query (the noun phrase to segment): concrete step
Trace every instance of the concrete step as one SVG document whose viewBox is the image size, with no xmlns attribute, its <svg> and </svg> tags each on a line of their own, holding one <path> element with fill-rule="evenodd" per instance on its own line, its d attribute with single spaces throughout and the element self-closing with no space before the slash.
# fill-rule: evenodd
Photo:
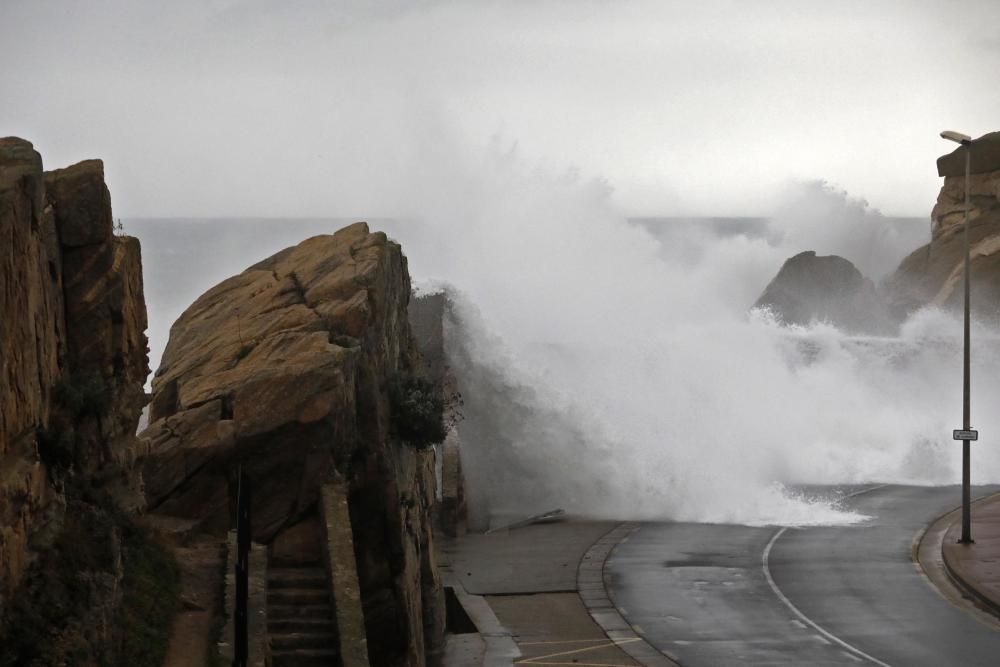
<svg viewBox="0 0 1000 667">
<path fill-rule="evenodd" d="M 329 604 L 330 593 L 325 587 L 323 588 L 291 588 L 269 589 L 267 593 L 267 601 L 268 607 L 275 605 L 310 605 Z"/>
<path fill-rule="evenodd" d="M 335 634 L 335 626 L 333 620 L 329 616 L 317 615 L 315 616 L 306 616 L 281 619 L 276 619 L 269 617 L 267 622 L 269 634 L 277 634 L 297 633 L 310 634 L 325 633 Z"/>
<path fill-rule="evenodd" d="M 337 639 L 332 633 L 326 632 L 318 633 L 269 633 L 272 650 L 317 649 L 336 649 L 338 645 Z"/>
<path fill-rule="evenodd" d="M 274 621 L 295 620 L 299 620 L 305 618 L 312 618 L 333 619 L 333 611 L 331 605 L 327 602 L 320 604 L 268 604 L 267 611 L 268 622 Z"/>
<path fill-rule="evenodd" d="M 271 649 L 271 667 L 334 667 L 340 665 L 339 656 L 339 651 L 332 649 L 301 649 L 281 650 Z"/>
<path fill-rule="evenodd" d="M 275 589 L 298 588 L 319 588 L 324 590 L 328 588 L 326 571 L 321 568 L 269 568 L 267 574 L 267 585 L 269 590 Z"/>
</svg>

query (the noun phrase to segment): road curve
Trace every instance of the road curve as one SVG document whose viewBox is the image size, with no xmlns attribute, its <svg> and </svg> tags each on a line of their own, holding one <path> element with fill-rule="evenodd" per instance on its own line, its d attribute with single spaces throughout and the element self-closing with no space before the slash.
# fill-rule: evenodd
<svg viewBox="0 0 1000 667">
<path fill-rule="evenodd" d="M 605 576 L 611 599 L 639 635 L 686 667 L 741 665 L 876 665 L 897 667 L 994 666 L 1000 664 L 1000 624 L 987 624 L 943 599 L 913 564 L 912 538 L 933 519 L 954 508 L 960 496 L 957 487 L 912 487 L 891 485 L 856 489 L 826 489 L 821 492 L 845 496 L 843 505 L 873 518 L 860 526 L 793 529 L 701 524 L 645 524 L 619 545 L 606 563 Z M 974 498 L 986 495 L 997 488 L 974 488 Z"/>
</svg>

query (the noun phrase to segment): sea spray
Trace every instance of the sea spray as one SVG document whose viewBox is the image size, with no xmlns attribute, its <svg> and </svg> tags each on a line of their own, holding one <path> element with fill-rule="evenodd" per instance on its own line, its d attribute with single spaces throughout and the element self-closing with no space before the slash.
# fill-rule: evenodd
<svg viewBox="0 0 1000 667">
<path fill-rule="evenodd" d="M 416 282 L 450 284 L 453 304 L 447 329 L 449 359 L 465 394 L 465 421 L 460 425 L 472 512 L 481 526 L 497 515 L 518 516 L 559 507 L 581 514 L 612 518 L 808 524 L 856 520 L 828 502 L 795 495 L 796 485 L 889 482 L 932 484 L 956 482 L 959 450 L 949 437 L 960 413 L 960 327 L 952 315 L 931 308 L 915 314 L 894 338 L 847 336 L 828 323 L 786 328 L 765 313 L 747 311 L 786 258 L 803 250 L 848 252 L 857 240 L 872 239 L 885 263 L 910 251 L 914 238 L 878 231 L 888 221 L 834 189 L 808 186 L 795 196 L 794 217 L 784 213 L 770 221 L 767 233 L 716 233 L 693 221 L 664 231 L 629 222 L 616 207 L 607 183 L 533 164 L 497 142 L 485 151 L 449 150 L 443 142 L 403 190 L 385 189 L 386 200 L 414 215 L 408 220 L 371 222 L 402 242 Z M 974 421 L 985 437 L 976 450 L 974 480 L 1000 482 L 1000 459 L 985 434 L 999 432 L 991 406 L 997 404 L 1000 363 L 990 330 L 978 323 L 974 331 Z M 270 237 L 234 222 L 225 224 L 226 238 L 242 240 L 211 252 L 213 275 L 234 273 L 309 234 L 332 231 L 347 221 L 275 221 Z M 195 240 L 174 233 L 145 247 L 147 269 L 176 277 L 194 251 Z M 152 340 L 161 340 L 176 313 L 161 312 L 150 287 Z M 182 280 L 170 280 L 171 303 L 187 304 L 212 281 L 182 289 Z M 208 247 L 218 232 L 206 231 L 196 245 Z M 143 224 L 130 222 L 145 241 Z"/>
<path fill-rule="evenodd" d="M 747 308 L 786 257 L 805 249 L 849 248 L 867 234 L 875 256 L 894 262 L 911 248 L 893 247 L 877 213 L 829 188 L 809 188 L 795 205 L 797 219 L 777 218 L 771 224 L 789 226 L 776 242 L 758 237 L 693 234 L 702 244 L 696 262 L 668 261 L 658 240 L 617 213 L 602 183 L 562 178 L 506 156 L 478 174 L 490 182 L 473 188 L 482 198 L 463 202 L 460 218 L 435 209 L 419 233 L 448 244 L 446 256 L 429 253 L 413 263 L 418 279 L 426 268 L 457 287 L 449 350 L 466 397 L 466 421 L 461 425 L 474 515 L 527 514 L 555 507 L 600 517 L 795 524 L 856 520 L 827 503 L 802 499 L 785 491 L 786 485 L 870 482 L 954 483 L 956 450 L 948 438 L 957 402 L 957 338 L 949 335 L 954 318 L 938 311 L 919 312 L 896 339 L 852 338 L 828 324 L 789 328 Z M 985 343 L 978 354 L 980 400 L 996 396 L 997 356 Z M 997 457 L 987 454 L 980 459 L 979 482 L 997 479 Z M 807 197 L 814 197 L 822 225 L 808 218 Z M 841 221 L 844 234 L 861 237 L 846 241 L 836 236 Z M 465 172 L 466 185 L 477 172 Z"/>
</svg>

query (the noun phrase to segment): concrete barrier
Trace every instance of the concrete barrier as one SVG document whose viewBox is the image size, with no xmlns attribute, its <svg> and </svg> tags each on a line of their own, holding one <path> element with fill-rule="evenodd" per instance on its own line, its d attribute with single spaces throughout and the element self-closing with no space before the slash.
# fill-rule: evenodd
<svg viewBox="0 0 1000 667">
<path fill-rule="evenodd" d="M 369 661 L 363 609 L 346 490 L 341 483 L 335 482 L 322 486 L 320 507 L 324 533 L 324 548 L 331 589 L 331 596 L 334 607 L 343 667 L 369 667 Z"/>
</svg>

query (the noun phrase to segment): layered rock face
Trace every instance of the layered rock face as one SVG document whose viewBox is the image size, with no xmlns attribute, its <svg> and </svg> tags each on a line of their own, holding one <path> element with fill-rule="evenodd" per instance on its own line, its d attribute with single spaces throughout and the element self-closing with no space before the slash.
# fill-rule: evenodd
<svg viewBox="0 0 1000 667">
<path fill-rule="evenodd" d="M 255 541 L 268 543 L 315 513 L 322 483 L 335 479 L 346 483 L 371 660 L 374 665 L 422 665 L 440 651 L 443 631 L 443 602 L 433 554 L 430 514 L 434 501 L 433 453 L 408 446 L 393 437 L 388 387 L 398 375 L 415 371 L 420 363 L 407 318 L 410 285 L 405 258 L 397 244 L 359 222 L 332 235 L 312 237 L 255 265 L 204 293 L 173 325 L 161 365 L 154 378 L 149 427 L 141 434 L 140 464 L 151 511 L 193 522 L 196 529 L 222 534 L 231 524 L 235 469 L 240 464 L 253 485 L 252 523 Z"/>
<path fill-rule="evenodd" d="M 938 172 L 945 180 L 932 213 L 933 229 L 931 242 L 910 254 L 885 284 L 886 292 L 897 315 L 901 316 L 926 303 L 950 307 L 961 307 L 964 253 L 965 185 L 965 148 L 959 148 L 938 160 Z M 976 140 L 971 150 L 971 162 L 969 228 L 972 304 L 974 314 L 994 321 L 1000 314 L 1000 132 L 994 132 Z"/>
<path fill-rule="evenodd" d="M 805 325 L 814 320 L 827 321 L 851 331 L 877 332 L 886 330 L 890 325 L 873 283 L 864 277 L 850 261 L 840 256 L 818 256 L 812 251 L 806 251 L 788 259 L 755 304 L 754 308 L 768 308 L 786 323 Z"/>
<path fill-rule="evenodd" d="M 0 601 L 16 587 L 33 555 L 33 538 L 44 548 L 44 528 L 60 523 L 64 504 L 58 486 L 52 487 L 56 467 L 71 469 L 77 477 L 99 476 L 131 446 L 144 398 L 143 387 L 148 371 L 139 241 L 114 234 L 109 195 L 100 160 L 86 161 L 62 170 L 43 173 L 41 158 L 28 141 L 8 137 L 0 141 L 0 384 Z"/>
</svg>

